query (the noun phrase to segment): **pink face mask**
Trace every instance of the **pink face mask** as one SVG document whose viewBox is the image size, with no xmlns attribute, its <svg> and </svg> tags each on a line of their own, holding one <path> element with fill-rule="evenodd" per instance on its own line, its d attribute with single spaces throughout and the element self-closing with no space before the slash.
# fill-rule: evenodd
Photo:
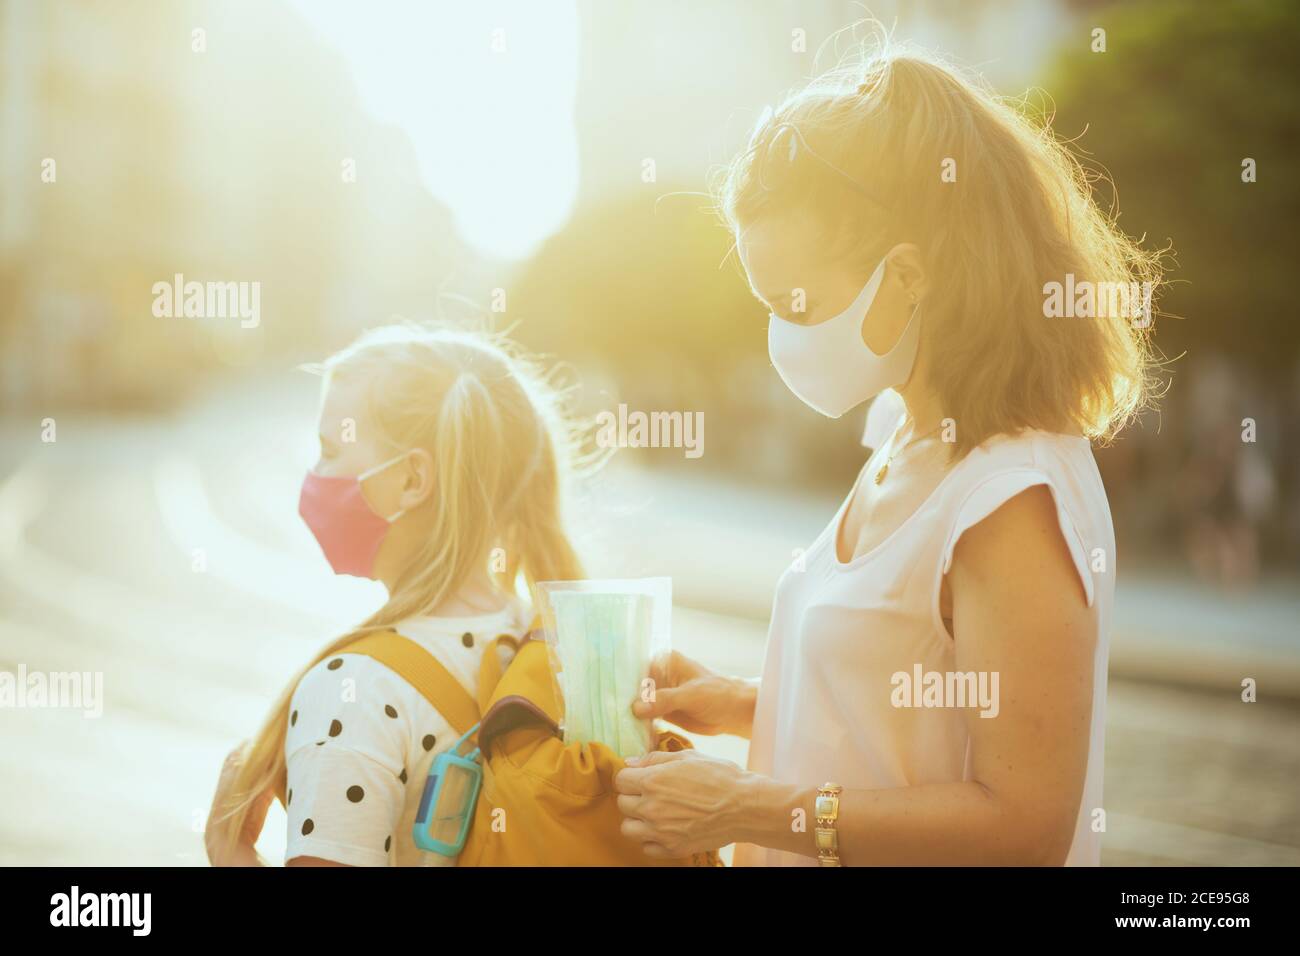
<svg viewBox="0 0 1300 956">
<path fill-rule="evenodd" d="M 373 579 L 373 564 L 390 525 L 405 512 L 400 511 L 386 518 L 376 515 L 365 501 L 360 483 L 406 457 L 409 451 L 353 477 L 324 476 L 309 471 L 304 479 L 300 496 L 299 513 L 316 538 L 334 573 Z"/>
</svg>

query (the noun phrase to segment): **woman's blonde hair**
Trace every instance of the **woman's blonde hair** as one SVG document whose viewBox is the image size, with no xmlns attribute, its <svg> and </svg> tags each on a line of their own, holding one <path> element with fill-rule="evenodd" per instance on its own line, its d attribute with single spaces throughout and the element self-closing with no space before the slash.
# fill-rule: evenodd
<svg viewBox="0 0 1300 956">
<path fill-rule="evenodd" d="M 964 454 L 990 437 L 1032 427 L 1108 440 L 1149 400 L 1151 381 L 1150 309 L 1160 283 L 1160 254 L 1144 252 L 1091 197 L 1091 176 L 1048 126 L 1032 119 L 1024 101 L 1012 103 L 928 54 L 892 48 L 887 37 L 785 98 L 753 131 L 749 147 L 722 170 L 712 187 L 718 210 L 733 232 L 762 219 L 809 212 L 822 231 L 828 255 L 870 268 L 895 243 L 912 242 L 920 248 L 930 287 L 920 306 L 921 348 L 928 358 L 929 382 L 945 414 L 957 422 L 953 455 Z M 1067 283 L 1068 277 L 1148 292 L 1141 322 L 1124 318 L 1047 318 L 1045 313 L 1046 283 Z"/>
<path fill-rule="evenodd" d="M 282 788 L 285 774 L 284 744 L 292 696 L 300 679 L 312 667 L 366 633 L 387 628 L 410 616 L 435 611 L 495 554 L 491 572 L 502 591 L 514 594 L 521 577 L 530 591 L 538 581 L 582 578 L 582 568 L 561 521 L 561 494 L 564 471 L 575 459 L 580 433 L 563 415 L 560 390 L 501 336 L 407 323 L 373 329 L 314 369 L 324 376 L 324 388 L 337 379 L 360 383 L 367 419 L 394 453 L 422 447 L 434 462 L 434 492 L 425 504 L 431 532 L 391 590 L 388 601 L 362 624 L 325 646 L 289 683 L 245 751 L 230 801 L 220 817 L 226 854 L 235 850 L 251 806 L 270 788 Z"/>
</svg>

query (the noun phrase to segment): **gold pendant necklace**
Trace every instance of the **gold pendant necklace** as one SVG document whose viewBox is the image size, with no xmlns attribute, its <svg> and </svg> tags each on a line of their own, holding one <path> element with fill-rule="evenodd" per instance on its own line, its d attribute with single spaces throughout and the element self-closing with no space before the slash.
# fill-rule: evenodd
<svg viewBox="0 0 1300 956">
<path fill-rule="evenodd" d="M 918 438 L 912 439 L 902 446 L 896 449 L 892 447 L 894 442 L 891 439 L 891 450 L 886 460 L 875 475 L 874 480 L 875 484 L 879 485 L 883 483 L 888 473 L 890 465 L 897 454 L 914 444 L 928 437 L 938 431 L 942 428 L 942 423 Z"/>
</svg>

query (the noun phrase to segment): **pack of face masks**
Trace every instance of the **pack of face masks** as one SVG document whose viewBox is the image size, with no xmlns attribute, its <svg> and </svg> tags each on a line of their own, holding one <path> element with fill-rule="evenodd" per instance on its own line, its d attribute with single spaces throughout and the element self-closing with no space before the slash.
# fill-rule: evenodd
<svg viewBox="0 0 1300 956">
<path fill-rule="evenodd" d="M 631 580 L 599 580 L 539 583 L 542 615 L 553 669 L 564 705 L 564 742 L 600 742 L 622 757 L 637 756 L 654 749 L 653 722 L 636 717 L 630 709 L 634 700 L 654 693 L 649 671 L 652 658 L 670 649 L 671 582 L 667 577 Z"/>
</svg>

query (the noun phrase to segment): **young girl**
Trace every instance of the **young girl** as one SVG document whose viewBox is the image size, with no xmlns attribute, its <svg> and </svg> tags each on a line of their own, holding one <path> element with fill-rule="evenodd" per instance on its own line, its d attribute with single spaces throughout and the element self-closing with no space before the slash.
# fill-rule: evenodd
<svg viewBox="0 0 1300 956">
<path fill-rule="evenodd" d="M 299 509 L 335 572 L 377 579 L 388 589 L 388 601 L 362 625 L 330 644 L 291 682 L 251 744 L 227 760 L 206 835 L 211 861 L 222 865 L 261 864 L 253 848 L 277 783 L 283 781 L 288 822 L 286 865 L 452 865 L 456 860 L 420 850 L 412 841 L 412 825 L 430 763 L 458 737 L 433 705 L 398 675 L 370 657 L 346 653 L 349 642 L 371 631 L 391 629 L 423 646 L 475 695 L 480 655 L 492 637 L 525 634 L 532 619 L 527 605 L 515 596 L 519 576 L 527 583 L 581 577 L 581 568 L 560 521 L 560 472 L 569 448 L 554 394 L 529 367 L 488 336 L 405 325 L 374 329 L 324 363 L 319 462 L 304 480 Z"/>
<path fill-rule="evenodd" d="M 731 732 L 751 737 L 749 769 L 698 754 L 653 754 L 617 776 L 625 834 L 641 840 L 650 856 L 678 855 L 738 842 L 735 862 L 748 865 L 1097 864 L 1105 818 L 1102 783 L 1108 640 L 1117 565 L 1109 507 L 1088 439 L 1109 439 L 1145 400 L 1151 296 L 1158 267 L 1094 205 L 1079 164 L 1048 133 L 974 82 L 924 56 L 884 53 L 828 75 L 790 98 L 761 123 L 720 184 L 721 205 L 754 294 L 771 310 L 768 353 L 791 392 L 818 412 L 836 418 L 882 392 L 890 396 L 873 418 L 889 425 L 836 516 L 778 583 L 761 681 L 725 679 L 678 655 L 662 670 L 654 703 L 633 708 L 702 733 Z M 1082 309 L 1112 286 L 1138 290 L 1123 313 Z M 1064 287 L 1079 290 L 1065 319 L 1048 296 Z"/>
</svg>

